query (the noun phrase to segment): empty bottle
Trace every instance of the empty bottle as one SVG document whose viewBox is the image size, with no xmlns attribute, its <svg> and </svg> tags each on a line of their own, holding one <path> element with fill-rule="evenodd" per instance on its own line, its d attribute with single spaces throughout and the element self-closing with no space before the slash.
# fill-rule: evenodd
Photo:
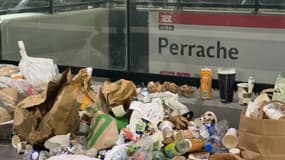
<svg viewBox="0 0 285 160">
<path fill-rule="evenodd" d="M 165 152 L 168 157 L 171 158 L 175 156 L 179 156 L 184 154 L 188 151 L 189 151 L 190 146 L 188 141 L 187 141 L 183 139 L 184 140 L 175 141 L 169 144 L 165 147 Z"/>
<path fill-rule="evenodd" d="M 226 120 L 221 120 L 217 123 L 216 128 L 215 135 L 220 136 L 218 137 L 223 137 L 228 130 L 229 128 L 229 122 Z"/>
<path fill-rule="evenodd" d="M 219 136 L 215 135 L 211 136 L 207 139 L 207 140 L 205 144 L 205 148 L 204 146 L 206 152 L 215 153 L 220 152 L 222 147 L 222 145 L 221 138 Z"/>
</svg>

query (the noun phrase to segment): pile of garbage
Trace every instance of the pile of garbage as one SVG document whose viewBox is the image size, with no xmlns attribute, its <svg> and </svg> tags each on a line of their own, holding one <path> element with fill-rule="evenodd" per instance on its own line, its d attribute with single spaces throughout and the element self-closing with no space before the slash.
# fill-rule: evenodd
<svg viewBox="0 0 285 160">
<path fill-rule="evenodd" d="M 131 81 L 123 79 L 113 82 L 105 81 L 103 86 L 96 86 L 92 84 L 92 68 L 83 68 L 74 76 L 69 69 L 59 75 L 57 68 L 53 61 L 49 59 L 28 57 L 21 41 L 19 45 L 22 59 L 18 67 L 0 68 L 0 70 L 9 70 L 0 76 L 0 93 L 1 103 L 11 108 L 12 116 L 4 120 L 14 119 L 13 129 L 15 133 L 12 139 L 12 144 L 19 154 L 23 154 L 24 160 L 39 160 L 48 159 L 52 160 L 63 159 L 83 159 L 126 160 L 130 159 L 137 160 L 155 160 L 170 159 L 181 160 L 185 159 L 194 160 L 203 160 L 210 159 L 210 154 L 221 152 L 239 154 L 237 147 L 237 130 L 229 127 L 228 120 L 219 120 L 214 113 L 209 111 L 195 118 L 189 108 L 179 101 L 179 96 L 190 97 L 194 91 L 193 87 L 186 85 L 179 86 L 170 82 L 149 82 L 146 88 L 138 87 Z M 9 98 L 14 94 L 22 98 Z M 4 96 L 8 97 L 3 101 Z"/>
</svg>

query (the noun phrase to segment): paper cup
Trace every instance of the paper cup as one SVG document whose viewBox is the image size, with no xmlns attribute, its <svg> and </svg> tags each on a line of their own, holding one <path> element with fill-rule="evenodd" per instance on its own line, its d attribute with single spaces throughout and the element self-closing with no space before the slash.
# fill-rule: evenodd
<svg viewBox="0 0 285 160">
<path fill-rule="evenodd" d="M 88 124 L 89 123 L 85 121 L 81 121 L 79 127 L 79 133 L 85 133 L 83 134 L 87 133 L 90 127 Z"/>
<path fill-rule="evenodd" d="M 251 93 L 248 93 L 248 83 L 239 83 L 237 84 L 238 90 L 239 104 L 243 105 L 244 104 L 248 104 L 249 101 L 251 101 Z"/>
<path fill-rule="evenodd" d="M 218 68 L 218 74 L 219 90 L 221 102 L 224 103 L 232 102 L 233 100 L 234 90 L 235 78 L 236 74 L 236 70 L 233 68 Z"/>
<path fill-rule="evenodd" d="M 159 125 L 159 129 L 162 131 L 168 130 L 166 131 L 172 131 L 174 127 L 174 124 L 172 122 L 168 121 L 164 121 L 160 123 L 162 124 Z"/>
<path fill-rule="evenodd" d="M 258 112 L 259 106 L 254 102 L 249 102 L 247 106 L 247 108 L 245 112 L 245 116 L 248 117 L 257 118 L 259 114 L 259 110 Z"/>
<path fill-rule="evenodd" d="M 227 132 L 223 138 L 222 142 L 225 147 L 230 149 L 233 148 L 237 147 L 238 143 L 238 135 L 237 137 L 238 132 L 237 129 L 233 128 L 230 128 Z"/>
</svg>

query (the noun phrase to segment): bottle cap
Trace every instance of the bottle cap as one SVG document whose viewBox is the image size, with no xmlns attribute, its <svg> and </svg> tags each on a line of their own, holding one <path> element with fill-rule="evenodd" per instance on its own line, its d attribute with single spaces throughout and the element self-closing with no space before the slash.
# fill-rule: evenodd
<svg viewBox="0 0 285 160">
<path fill-rule="evenodd" d="M 204 147 L 206 152 L 212 152 L 213 148 L 214 147 L 210 144 L 206 144 L 205 147 Z"/>
</svg>

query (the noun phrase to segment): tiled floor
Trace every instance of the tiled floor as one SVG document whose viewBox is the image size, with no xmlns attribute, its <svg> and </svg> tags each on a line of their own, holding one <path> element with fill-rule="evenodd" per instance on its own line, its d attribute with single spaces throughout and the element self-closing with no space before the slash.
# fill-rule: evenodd
<svg viewBox="0 0 285 160">
<path fill-rule="evenodd" d="M 17 154 L 15 149 L 13 148 L 9 142 L 1 142 L 0 140 L 0 160 L 22 160 L 22 155 Z"/>
</svg>

